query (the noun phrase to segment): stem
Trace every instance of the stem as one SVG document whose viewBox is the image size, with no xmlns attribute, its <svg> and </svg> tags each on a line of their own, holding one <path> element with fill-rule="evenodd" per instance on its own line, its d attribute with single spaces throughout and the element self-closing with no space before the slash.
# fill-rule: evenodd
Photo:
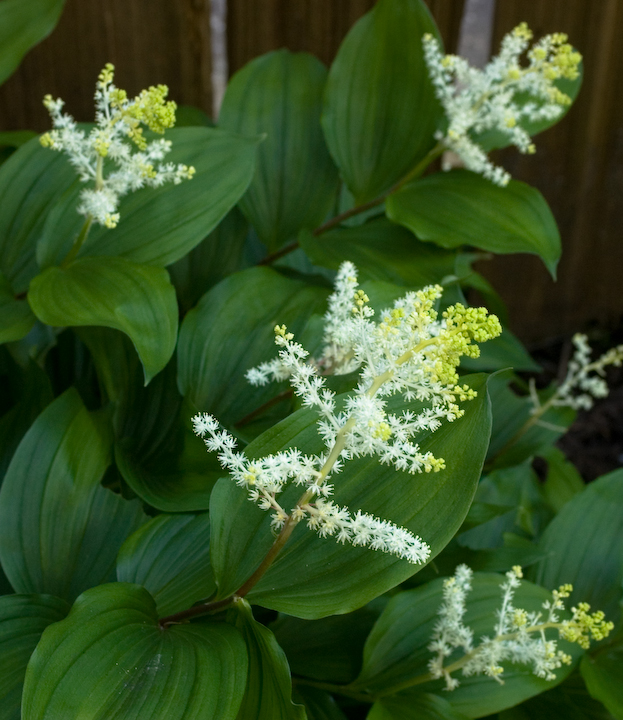
<svg viewBox="0 0 623 720">
<path fill-rule="evenodd" d="M 61 268 L 66 268 L 76 257 L 78 253 L 88 236 L 94 218 L 90 215 L 88 215 L 72 247 L 67 255 L 61 263 Z"/>
<path fill-rule="evenodd" d="M 241 419 L 235 423 L 234 427 L 239 428 L 249 423 L 266 410 L 277 404 L 283 400 L 292 396 L 293 392 L 292 388 L 289 388 L 281 392 L 246 415 Z"/>
<path fill-rule="evenodd" d="M 312 234 L 317 237 L 339 225 L 346 220 L 358 215 L 383 203 L 387 197 L 401 189 L 405 184 L 421 175 L 431 163 L 444 152 L 445 147 L 440 140 L 418 164 L 386 192 L 369 201 L 339 214 L 315 229 Z M 293 241 L 260 261 L 257 265 L 268 265 L 299 248 L 299 241 Z"/>
<path fill-rule="evenodd" d="M 234 602 L 236 595 L 232 595 L 222 600 L 204 603 L 194 606 L 184 611 L 159 619 L 159 625 L 163 630 L 167 625 L 176 624 L 188 620 L 192 618 L 222 609 L 228 606 Z"/>
</svg>

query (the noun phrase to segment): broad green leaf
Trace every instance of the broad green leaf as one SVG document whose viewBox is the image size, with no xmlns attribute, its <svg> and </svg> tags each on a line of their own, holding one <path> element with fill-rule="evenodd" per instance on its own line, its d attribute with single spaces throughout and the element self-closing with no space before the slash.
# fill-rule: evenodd
<svg viewBox="0 0 623 720">
<path fill-rule="evenodd" d="M 322 124 L 329 149 L 341 172 L 342 177 L 359 204 L 381 195 L 414 168 L 435 143 L 433 135 L 443 113 L 435 97 L 424 60 L 421 39 L 426 32 L 439 37 L 439 33 L 425 4 L 420 0 L 380 0 L 371 11 L 362 17 L 348 33 L 330 70 L 326 88 Z"/>
<path fill-rule="evenodd" d="M 246 689 L 236 720 L 307 720 L 303 706 L 292 703 L 292 687 L 288 662 L 284 653 L 270 630 L 255 620 L 250 606 L 243 598 L 236 602 L 236 607 L 228 613 L 228 619 L 241 633 L 246 643 L 249 659 Z"/>
<path fill-rule="evenodd" d="M 544 718 L 551 720 L 612 720 L 612 716 L 601 703 L 591 698 L 579 673 L 574 673 L 562 683 L 551 689 L 519 705 L 504 711 L 499 716 L 499 720 L 532 720 Z M 586 661 L 586 657 L 582 659 L 582 664 Z"/>
<path fill-rule="evenodd" d="M 0 483 L 1 483 L 13 455 L 23 436 L 39 414 L 53 399 L 52 387 L 48 376 L 35 362 L 29 361 L 24 368 L 19 367 L 10 356 L 5 349 L 0 357 L 0 380 L 6 388 L 2 402 L 11 403 L 11 407 L 0 417 Z"/>
<path fill-rule="evenodd" d="M 139 503 L 126 501 L 100 485 L 100 481 L 110 461 L 109 450 L 110 439 L 95 416 L 87 412 L 77 392 L 71 388 L 47 407 L 24 436 L 7 471 L 0 495 L 0 562 L 12 585 L 18 593 L 44 592 L 71 601 L 86 589 L 114 577 L 115 558 L 124 539 L 145 519 Z"/>
<path fill-rule="evenodd" d="M 515 371 L 532 372 L 538 372 L 540 367 L 531 357 L 521 342 L 507 327 L 503 327 L 501 335 L 489 341 L 481 346 L 481 352 L 479 358 L 465 358 L 462 362 L 462 367 L 473 372 L 486 370 L 491 371 L 512 367 Z"/>
<path fill-rule="evenodd" d="M 247 668 L 246 650 L 239 631 L 222 622 L 168 626 L 164 631 L 159 626 L 154 601 L 146 590 L 136 585 L 117 583 L 92 588 L 78 598 L 67 618 L 46 630 L 28 666 L 24 687 L 22 720 L 151 720 L 234 720 L 241 700 Z"/>
<path fill-rule="evenodd" d="M 410 229 L 420 240 L 429 241 L 446 248 L 453 248 L 467 245 L 502 254 L 513 253 L 532 253 L 540 256 L 554 279 L 561 252 L 561 241 L 555 220 L 547 203 L 539 191 L 523 182 L 513 180 L 505 187 L 500 187 L 475 173 L 463 169 L 432 174 L 411 183 L 389 197 L 386 202 L 387 215 L 390 219 Z"/>
<path fill-rule="evenodd" d="M 65 601 L 49 595 L 7 595 L 0 598 L 0 720 L 20 720 L 21 715 L 20 711 L 23 682 L 27 664 L 45 628 L 52 623 L 62 620 L 68 613 L 69 607 Z"/>
<path fill-rule="evenodd" d="M 36 137 L 20 147 L 0 168 L 0 205 L 2 209 L 0 216 L 0 269 L 16 294 L 27 290 L 29 282 L 39 272 L 35 256 L 36 243 L 41 234 L 50 209 L 57 204 L 75 177 L 75 171 L 63 155 L 43 148 Z M 29 0 L 14 0 L 15 4 L 26 5 Z"/>
<path fill-rule="evenodd" d="M 276 356 L 273 328 L 284 323 L 296 335 L 303 329 L 312 312 L 323 313 L 328 292 L 324 289 L 286 278 L 272 269 L 261 267 L 246 270 L 226 278 L 206 294 L 195 308 L 187 314 L 181 326 L 178 349 L 178 383 L 180 390 L 199 410 L 212 412 L 225 425 L 235 423 L 276 395 L 283 387 L 272 385 L 257 388 L 250 386 L 244 376 L 247 370 Z"/>
<path fill-rule="evenodd" d="M 290 238 L 295 237 L 301 228 L 312 228 L 321 224 L 335 201 L 338 177 L 337 172 L 326 147 L 319 121 L 327 71 L 318 59 L 306 53 L 292 53 L 283 48 L 254 59 L 234 75 L 228 84 L 219 116 L 219 126 L 253 138 L 265 133 L 265 139 L 258 149 L 257 167 L 254 178 L 240 206 L 269 251 L 273 251 Z"/>
<path fill-rule="evenodd" d="M 318 620 L 303 620 L 283 614 L 271 627 L 279 644 L 285 652 L 293 675 L 298 675 L 316 680 L 337 683 L 347 683 L 352 681 L 360 671 L 362 651 L 367 636 L 380 612 L 367 606 L 352 613 L 328 617 Z"/>
<path fill-rule="evenodd" d="M 117 577 L 118 581 L 140 584 L 148 590 L 156 602 L 159 614 L 164 617 L 186 609 L 200 600 L 209 598 L 216 590 L 209 559 L 209 516 L 205 513 L 196 515 L 158 515 L 140 528 L 127 539 L 120 550 L 117 563 Z"/>
<path fill-rule="evenodd" d="M 0 83 L 4 82 L 17 68 L 23 57 L 28 51 L 51 33 L 59 19 L 64 5 L 64 0 L 1 0 L 0 5 Z"/>
<path fill-rule="evenodd" d="M 443 579 L 438 579 L 416 589 L 400 593 L 392 598 L 370 634 L 365 647 L 363 669 L 358 679 L 349 688 L 389 697 L 401 690 L 395 701 L 416 704 L 422 693 L 441 691 L 454 710 L 471 718 L 482 717 L 510 707 L 551 687 L 569 674 L 572 668 L 564 666 L 556 671 L 556 681 L 549 682 L 532 674 L 529 667 L 504 661 L 503 685 L 484 675 L 464 677 L 458 671 L 454 674 L 460 682 L 459 687 L 451 692 L 444 692 L 445 680 L 430 680 L 412 685 L 413 680 L 428 675 L 428 662 L 432 656 L 428 646 L 442 601 Z M 505 580 L 504 576 L 481 573 L 475 573 L 472 584 L 472 590 L 467 597 L 464 624 L 472 629 L 476 645 L 481 637 L 495 635 L 496 613 L 501 604 L 502 593 L 500 586 Z M 543 588 L 524 581 L 515 593 L 514 606 L 529 611 L 541 610 L 542 603 L 551 598 L 551 594 Z M 582 654 L 581 648 L 561 640 L 559 647 L 577 660 Z M 445 661 L 447 665 L 459 659 L 465 654 L 459 648 Z M 550 631 L 553 638 L 557 636 L 556 631 Z"/>
<path fill-rule="evenodd" d="M 8 283 L 0 271 L 0 344 L 3 343 L 19 340 L 25 336 L 32 328 L 36 320 L 26 300 L 24 299 L 16 299 Z"/>
<path fill-rule="evenodd" d="M 617 470 L 594 481 L 565 504 L 546 529 L 541 539 L 540 545 L 546 557 L 530 570 L 530 578 L 544 587 L 553 588 L 565 583 L 571 583 L 574 588 L 569 603 L 589 602 L 594 610 L 603 610 L 608 620 L 617 621 L 622 594 L 623 564 L 623 470 Z"/>
<path fill-rule="evenodd" d="M 454 274 L 456 252 L 444 250 L 429 244 L 420 242 L 407 230 L 381 217 L 355 227 L 334 230 L 315 236 L 308 232 L 301 233 L 299 241 L 304 251 L 315 264 L 337 270 L 345 260 L 355 263 L 361 280 L 379 280 L 412 287 L 419 287 L 440 282 L 446 277 Z"/>
<path fill-rule="evenodd" d="M 307 720 L 346 720 L 346 717 L 340 709 L 334 699 L 326 692 L 301 684 L 297 684 L 294 689 L 293 694 L 294 699 L 304 705 L 307 715 Z"/>
<path fill-rule="evenodd" d="M 621 681 L 623 677 L 623 645 L 620 641 L 619 644 L 612 647 L 606 646 L 599 649 L 593 656 L 587 655 L 583 658 L 580 667 L 581 673 L 591 696 L 602 703 L 617 720 L 623 720 L 623 687 Z"/>
<path fill-rule="evenodd" d="M 119 209 L 121 219 L 117 227 L 111 230 L 99 225 L 93 227 L 78 256 L 119 256 L 137 263 L 164 266 L 182 258 L 219 224 L 244 193 L 253 175 L 257 139 L 248 139 L 220 130 L 204 127 L 187 127 L 167 131 L 166 138 L 172 142 L 172 150 L 166 157 L 166 162 L 182 163 L 196 167 L 195 177 L 178 185 L 166 184 L 158 188 L 145 188 L 123 197 Z M 84 221 L 84 217 L 77 213 L 78 197 L 85 185 L 77 181 L 73 184 L 56 207 L 52 208 L 37 245 L 37 260 L 42 268 L 60 263 L 67 254 Z"/>
<path fill-rule="evenodd" d="M 434 434 L 415 438 L 424 452 L 429 451 L 446 461 L 447 469 L 435 474 L 410 476 L 368 457 L 349 461 L 339 475 L 334 478 L 336 503 L 355 512 L 359 509 L 402 526 L 419 535 L 432 547 L 432 558 L 447 544 L 462 522 L 473 498 L 489 436 L 490 420 L 485 378 L 480 375 L 466 378 L 478 392 L 478 397 L 465 405 L 465 414 L 458 422 L 444 425 Z M 397 557 L 365 548 L 339 544 L 332 538 L 321 538 L 301 522 L 273 564 L 247 596 L 250 601 L 291 615 L 310 619 L 353 611 L 403 581 L 422 568 Z M 270 529 L 270 515 L 247 500 L 247 492 L 224 477 L 215 485 L 211 500 L 212 562 L 221 598 L 235 592 L 254 571 L 270 548 L 274 538 Z M 248 457 L 260 457 L 295 446 L 306 454 L 325 452 L 316 427 L 317 414 L 308 408 L 296 412 L 251 443 L 245 451 Z M 293 507 L 301 494 L 301 488 L 291 485 L 280 496 L 279 502 L 285 507 Z M 421 406 L 395 399 L 387 404 L 392 413 L 410 409 L 418 412 Z"/>
<path fill-rule="evenodd" d="M 4 147 L 17 148 L 36 137 L 38 136 L 34 131 L 28 130 L 18 130 L 14 131 L 8 131 L 0 132 L 0 146 Z"/>
<path fill-rule="evenodd" d="M 547 464 L 547 474 L 542 487 L 542 494 L 555 512 L 559 511 L 567 502 L 584 489 L 585 483 L 575 467 L 557 447 L 551 446 L 540 454 Z"/>
<path fill-rule="evenodd" d="M 575 418 L 576 411 L 567 407 L 552 407 L 537 421 L 532 412 L 533 404 L 525 388 L 526 394 L 520 396 L 511 389 L 511 384 L 522 386 L 522 381 L 509 371 L 497 374 L 491 378 L 490 389 L 493 417 L 493 426 L 486 467 L 486 471 L 517 465 L 532 456 L 541 454 L 554 444 L 556 440 L 564 434 Z M 555 387 L 551 386 L 538 393 L 541 405 L 552 395 Z"/>
<path fill-rule="evenodd" d="M 367 716 L 366 720 L 467 720 L 467 716 L 455 710 L 446 699 L 434 694 L 423 693 L 416 698 L 396 696 L 390 696 L 377 701 L 373 706 Z"/>
<path fill-rule="evenodd" d="M 122 258 L 103 257 L 79 259 L 65 268 L 51 267 L 44 271 L 31 282 L 28 299 L 33 310 L 41 321 L 53 326 L 101 326 L 114 328 L 127 334 L 134 344 L 143 364 L 146 384 L 166 365 L 174 350 L 177 336 L 178 313 L 174 290 L 166 270 L 146 265 L 140 265 Z"/>
<path fill-rule="evenodd" d="M 184 314 L 194 307 L 203 294 L 227 276 L 241 269 L 247 264 L 245 254 L 245 247 L 248 231 L 248 223 L 236 206 L 204 240 L 186 255 L 168 268 L 173 283 L 176 289 L 179 303 Z"/>
</svg>

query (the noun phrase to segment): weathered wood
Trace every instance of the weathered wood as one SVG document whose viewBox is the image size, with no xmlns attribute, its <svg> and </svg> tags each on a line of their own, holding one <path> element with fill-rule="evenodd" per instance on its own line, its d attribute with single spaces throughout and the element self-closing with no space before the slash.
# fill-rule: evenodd
<svg viewBox="0 0 623 720">
<path fill-rule="evenodd" d="M 619 48 L 623 33 L 623 4 L 618 0 L 550 0 L 546 1 L 502 0 L 497 3 L 494 43 L 495 53 L 502 35 L 521 21 L 526 20 L 537 36 L 556 31 L 567 32 L 572 42 L 584 55 L 584 84 L 576 103 L 560 123 L 536 138 L 537 155 L 523 156 L 511 149 L 500 154 L 500 160 L 516 179 L 523 180 L 539 188 L 550 204 L 560 227 L 563 244 L 563 255 L 558 272 L 558 281 L 554 283 L 536 258 L 521 256 L 497 257 L 491 264 L 481 264 L 481 268 L 509 305 L 513 328 L 526 340 L 536 340 L 584 329 L 594 322 L 602 326 L 619 323 L 623 312 L 622 272 L 623 264 L 622 214 L 623 176 L 623 56 Z"/>
<path fill-rule="evenodd" d="M 83 122 L 93 120 L 93 94 L 97 75 L 106 62 L 113 62 L 117 68 L 116 83 L 133 94 L 150 85 L 162 83 L 169 85 L 171 98 L 180 103 L 197 105 L 210 114 L 211 102 L 209 20 L 209 0 L 67 0 L 61 20 L 52 34 L 28 54 L 16 72 L 0 89 L 0 130 L 27 129 L 44 130 L 49 127 L 49 118 L 41 103 L 43 96 L 48 93 L 65 99 L 67 111 Z"/>
</svg>

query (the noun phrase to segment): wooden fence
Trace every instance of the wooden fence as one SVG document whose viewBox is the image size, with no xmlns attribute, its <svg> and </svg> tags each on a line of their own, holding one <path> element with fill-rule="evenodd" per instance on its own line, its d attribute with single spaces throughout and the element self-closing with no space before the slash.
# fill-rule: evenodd
<svg viewBox="0 0 623 720">
<path fill-rule="evenodd" d="M 585 59 L 585 84 L 574 107 L 560 124 L 537 138 L 537 155 L 526 157 L 508 149 L 499 158 L 515 177 L 537 186 L 548 200 L 559 223 L 564 247 L 557 283 L 552 282 L 538 260 L 528 256 L 502 256 L 479 267 L 509 304 L 513 329 L 527 341 L 536 341 L 586 328 L 592 321 L 603 327 L 618 325 L 623 315 L 623 237 L 623 49 L 623 1 L 612 0 L 497 0 L 493 44 L 496 49 L 503 34 L 525 19 L 538 36 L 553 31 L 566 31 Z M 178 102 L 196 105 L 209 112 L 211 105 L 209 0 L 68 0 L 61 21 L 52 35 L 29 53 L 15 75 L 0 88 L 0 126 L 2 130 L 28 128 L 43 130 L 49 124 L 40 100 L 46 92 L 65 98 L 69 111 L 84 121 L 91 118 L 93 80 L 106 61 L 116 63 L 118 84 L 133 93 L 154 82 L 165 82 Z M 329 64 L 349 26 L 373 5 L 373 0 L 228 0 L 228 56 L 232 73 L 256 55 L 281 46 L 312 52 Z M 463 0 L 427 0 L 450 50 L 456 48 L 463 8 Z"/>
</svg>

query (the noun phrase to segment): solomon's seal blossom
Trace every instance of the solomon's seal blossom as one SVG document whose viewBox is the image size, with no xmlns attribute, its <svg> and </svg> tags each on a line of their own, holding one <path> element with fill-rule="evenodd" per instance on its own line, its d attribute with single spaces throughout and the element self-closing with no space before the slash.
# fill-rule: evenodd
<svg viewBox="0 0 623 720">
<path fill-rule="evenodd" d="M 559 637 L 587 649 L 591 639 L 600 640 L 606 637 L 614 627 L 613 622 L 606 622 L 602 610 L 591 614 L 587 602 L 571 608 L 572 619 L 560 620 L 558 613 L 565 610 L 564 598 L 568 598 L 573 589 L 571 585 L 567 584 L 552 592 L 552 598 L 542 604 L 544 612 L 529 612 L 513 605 L 514 592 L 521 585 L 522 569 L 516 565 L 506 575 L 506 581 L 501 584 L 502 598 L 493 637 L 484 636 L 475 648 L 473 644 L 473 631 L 463 623 L 473 572 L 464 564 L 456 568 L 455 575 L 444 582 L 442 603 L 438 612 L 438 618 L 428 649 L 435 654 L 428 664 L 432 678 L 445 678 L 447 691 L 457 688 L 460 682 L 450 674 L 461 669 L 463 676 L 484 674 L 502 683 L 503 661 L 531 665 L 533 674 L 550 681 L 557 679 L 553 670 L 571 662 L 571 657 L 557 648 L 557 640 L 546 638 L 546 630 L 555 629 Z M 444 662 L 459 646 L 466 653 L 462 659 L 444 667 Z"/>
<path fill-rule="evenodd" d="M 157 187 L 170 182 L 176 184 L 193 177 L 195 169 L 186 165 L 161 162 L 170 150 L 172 144 L 163 138 L 148 142 L 143 135 L 142 124 L 152 131 L 161 134 L 175 124 L 176 103 L 165 100 L 169 89 L 162 85 L 144 90 L 134 99 L 128 100 L 126 92 L 113 85 L 114 67 L 109 62 L 99 75 L 95 93 L 96 125 L 88 134 L 79 128 L 72 117 L 62 112 L 64 101 L 48 95 L 43 100 L 51 116 L 54 129 L 40 137 L 42 146 L 65 152 L 84 183 L 93 182 L 93 187 L 82 191 L 78 211 L 89 219 L 109 228 L 114 228 L 119 220 L 118 205 L 121 196 L 146 186 Z M 104 166 L 109 163 L 115 168 L 106 175 Z"/>
<path fill-rule="evenodd" d="M 431 550 L 424 541 L 390 522 L 339 506 L 329 499 L 334 488 L 327 480 L 337 480 L 345 462 L 355 457 L 376 456 L 381 462 L 410 473 L 437 472 L 446 467 L 443 459 L 422 451 L 413 436 L 423 431 L 435 432 L 444 421 L 451 422 L 465 414 L 458 403 L 474 398 L 476 393 L 466 385 L 459 385 L 456 370 L 462 355 L 477 357 L 480 349 L 472 341 L 482 342 L 497 336 L 501 330 L 498 319 L 483 309 L 466 308 L 459 304 L 449 307 L 439 319 L 434 306 L 442 293 L 441 286 L 431 286 L 416 292 L 409 292 L 380 314 L 380 322 L 375 322 L 366 294 L 357 287 L 356 268 L 349 262 L 341 266 L 325 320 L 325 349 L 319 361 L 310 360 L 308 353 L 283 326 L 275 327 L 275 340 L 279 350 L 278 358 L 246 373 L 252 384 L 264 384 L 271 379 L 288 379 L 305 407 L 315 408 L 319 416 L 317 427 L 327 449 L 323 453 L 307 455 L 303 449 L 292 448 L 256 460 L 236 451 L 236 440 L 209 414 L 198 414 L 193 420 L 195 429 L 237 484 L 247 489 L 250 499 L 271 512 L 275 531 L 288 522 L 303 520 L 320 535 L 394 554 L 416 564 L 426 562 Z M 358 386 L 338 410 L 335 393 L 326 387 L 319 368 L 329 368 L 336 372 L 360 369 Z M 399 392 L 406 401 L 419 400 L 424 406 L 416 412 L 409 409 L 399 414 L 387 413 L 386 398 Z M 297 505 L 288 511 L 279 504 L 278 496 L 289 481 L 305 489 Z"/>
<path fill-rule="evenodd" d="M 426 34 L 423 39 L 424 54 L 430 78 L 447 117 L 448 127 L 445 133 L 439 131 L 435 137 L 447 148 L 459 155 L 466 168 L 481 174 L 497 185 L 505 186 L 511 177 L 504 169 L 494 165 L 488 158 L 486 152 L 474 139 L 474 135 L 491 130 L 500 132 L 523 153 L 536 152 L 529 134 L 522 126 L 522 121 L 536 122 L 557 119 L 572 100 L 555 85 L 556 80 L 562 78 L 573 80 L 577 78 L 581 55 L 568 44 L 566 34 L 560 33 L 545 36 L 528 50 L 532 34 L 526 23 L 522 23 L 503 38 L 500 53 L 483 69 L 472 68 L 463 58 L 453 55 L 443 55 L 438 42 L 432 35 Z M 527 50 L 528 66 L 521 65 L 521 56 Z"/>
</svg>

